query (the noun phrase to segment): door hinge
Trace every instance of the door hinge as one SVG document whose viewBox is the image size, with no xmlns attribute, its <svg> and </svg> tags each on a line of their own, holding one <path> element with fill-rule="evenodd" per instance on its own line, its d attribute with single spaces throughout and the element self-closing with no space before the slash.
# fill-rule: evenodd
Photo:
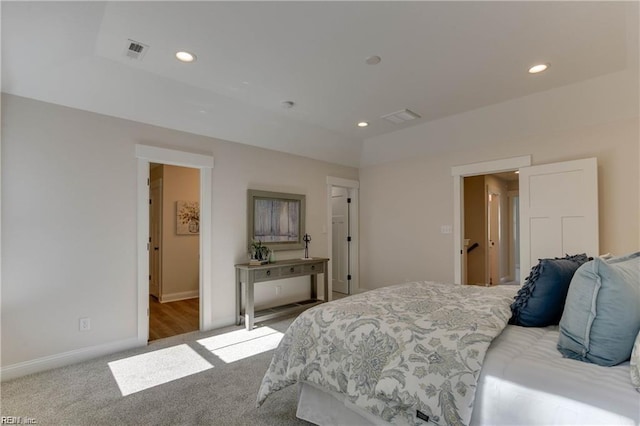
<svg viewBox="0 0 640 426">
<path fill-rule="evenodd" d="M 149 205 L 152 205 L 152 199 L 149 199 Z"/>
<path fill-rule="evenodd" d="M 350 236 L 348 236 L 347 239 L 348 242 L 351 242 L 352 241 L 352 237 Z"/>
<path fill-rule="evenodd" d="M 151 240 L 152 242 L 151 237 L 149 237 L 148 241 L 150 244 Z"/>
<path fill-rule="evenodd" d="M 151 179 L 147 178 L 147 186 L 151 185 L 150 184 L 150 180 Z"/>
<path fill-rule="evenodd" d="M 351 280 L 352 278 L 353 277 L 349 274 L 348 276 L 347 274 L 347 280 Z"/>
<path fill-rule="evenodd" d="M 151 275 L 149 275 L 149 280 L 151 280 Z"/>
<path fill-rule="evenodd" d="M 347 198 L 347 203 L 351 203 L 351 198 Z"/>
<path fill-rule="evenodd" d="M 151 244 L 147 243 L 147 251 L 151 250 L 150 249 L 150 245 Z"/>
</svg>

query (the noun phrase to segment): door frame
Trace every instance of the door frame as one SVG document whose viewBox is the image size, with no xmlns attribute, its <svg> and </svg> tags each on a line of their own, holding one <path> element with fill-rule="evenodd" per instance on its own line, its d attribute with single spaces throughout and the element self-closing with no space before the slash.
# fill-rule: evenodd
<svg viewBox="0 0 640 426">
<path fill-rule="evenodd" d="M 520 281 L 519 266 L 520 266 L 519 251 L 520 238 L 519 237 L 519 202 L 517 211 L 518 223 L 516 227 L 513 222 L 516 217 L 516 209 L 514 209 L 514 198 L 519 197 L 519 190 L 507 190 L 508 214 L 509 225 L 508 230 L 508 239 L 509 251 L 507 260 L 509 267 L 509 281 Z M 516 252 L 517 251 L 518 255 L 516 258 Z"/>
<path fill-rule="evenodd" d="M 501 194 L 495 191 L 495 189 L 488 185 L 486 185 L 485 192 L 485 197 L 487 212 L 487 222 L 485 246 L 487 247 L 486 256 L 486 273 L 485 284 L 495 285 L 501 283 L 502 255 L 501 257 L 502 238 L 501 225 L 502 221 L 501 214 Z M 498 235 L 495 240 L 491 238 L 493 228 L 492 225 L 493 218 L 491 204 L 494 196 L 498 196 L 497 215 L 498 229 L 497 231 Z M 496 259 L 497 267 L 497 272 L 493 272 L 492 257 L 493 255 Z M 497 278 L 495 282 L 493 282 L 493 276 L 497 274 Z M 491 246 L 491 241 L 494 241 L 495 245 Z M 492 201 L 488 201 L 491 196 Z"/>
<path fill-rule="evenodd" d="M 146 345 L 148 340 L 149 324 L 149 283 L 148 279 L 149 267 L 149 210 L 148 206 L 149 192 L 149 171 L 151 162 L 200 169 L 200 231 L 199 254 L 200 259 L 199 288 L 200 299 L 199 316 L 200 331 L 212 328 L 212 255 L 212 190 L 213 186 L 212 177 L 212 171 L 214 164 L 214 156 L 193 153 L 145 145 L 135 144 L 135 156 L 137 160 L 137 285 L 138 309 L 137 316 L 138 330 L 137 339 L 141 345 Z"/>
<path fill-rule="evenodd" d="M 349 268 L 351 272 L 350 294 L 355 294 L 360 292 L 359 279 L 359 224 L 358 220 L 359 214 L 359 181 L 329 176 L 327 176 L 326 181 L 327 205 L 327 220 L 324 229 L 327 235 L 327 247 L 328 253 L 331 253 L 332 247 L 332 237 L 331 226 L 333 213 L 332 208 L 332 187 L 338 187 L 347 189 L 348 197 L 351 198 L 351 205 L 349 209 L 349 219 L 351 235 L 350 255 L 349 257 L 350 261 Z M 328 263 L 328 269 L 326 272 L 329 278 L 329 294 L 325 296 L 328 301 L 332 300 L 332 259 Z"/>
<path fill-rule="evenodd" d="M 453 178 L 453 198 L 454 204 L 453 221 L 453 225 L 454 242 L 453 246 L 454 254 L 454 283 L 458 284 L 462 284 L 463 268 L 463 256 L 462 251 L 463 247 L 464 227 L 464 186 L 463 181 L 464 177 L 496 173 L 514 170 L 531 165 L 531 155 L 522 156 L 509 158 L 484 162 L 474 163 L 451 167 L 451 174 Z"/>
</svg>

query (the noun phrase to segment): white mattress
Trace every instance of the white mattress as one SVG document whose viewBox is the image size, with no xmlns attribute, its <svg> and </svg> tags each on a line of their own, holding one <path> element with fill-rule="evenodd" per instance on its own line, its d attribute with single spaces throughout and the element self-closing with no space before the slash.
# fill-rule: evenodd
<svg viewBox="0 0 640 426">
<path fill-rule="evenodd" d="M 481 385 L 477 390 L 471 424 L 476 425 L 490 424 L 495 425 L 547 425 L 551 424 L 582 425 L 640 425 L 640 395 L 630 383 L 629 362 L 613 367 L 605 367 L 563 358 L 556 348 L 558 337 L 557 327 L 531 328 L 508 326 L 490 346 L 482 369 L 480 381 Z"/>
<path fill-rule="evenodd" d="M 541 328 L 526 328 L 514 326 L 508 326 L 491 345 L 486 356 L 477 392 L 471 421 L 471 425 L 640 425 L 640 394 L 631 386 L 628 363 L 613 367 L 604 367 L 563 358 L 556 349 L 558 334 L 557 327 Z M 387 423 L 372 416 L 345 401 L 342 395 L 327 392 L 304 383 L 301 388 L 297 415 L 301 418 L 320 425 L 383 425 Z"/>
</svg>

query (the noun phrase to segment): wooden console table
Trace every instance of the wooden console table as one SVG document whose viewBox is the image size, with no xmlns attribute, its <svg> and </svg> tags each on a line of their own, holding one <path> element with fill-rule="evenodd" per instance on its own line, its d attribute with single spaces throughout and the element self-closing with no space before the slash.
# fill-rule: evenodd
<svg viewBox="0 0 640 426">
<path fill-rule="evenodd" d="M 247 330 L 252 330 L 255 322 L 262 321 L 283 315 L 304 310 L 310 307 L 328 300 L 328 258 L 311 258 L 307 260 L 299 259 L 278 261 L 262 265 L 252 266 L 247 263 L 235 265 L 236 277 L 236 324 L 240 325 L 244 321 Z M 254 312 L 254 283 L 291 278 L 301 276 L 310 276 L 311 292 L 311 299 L 263 310 L 258 312 Z M 324 276 L 324 299 L 318 299 L 317 292 L 317 275 L 321 272 Z M 242 306 L 243 298 L 245 302 L 245 308 L 243 313 Z"/>
</svg>

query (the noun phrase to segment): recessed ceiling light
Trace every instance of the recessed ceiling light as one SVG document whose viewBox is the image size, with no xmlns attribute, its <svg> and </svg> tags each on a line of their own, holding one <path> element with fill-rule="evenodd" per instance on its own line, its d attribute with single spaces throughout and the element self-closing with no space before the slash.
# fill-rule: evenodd
<svg viewBox="0 0 640 426">
<path fill-rule="evenodd" d="M 178 51 L 175 56 L 178 60 L 185 63 L 194 62 L 196 59 L 196 55 L 186 51 Z"/>
<path fill-rule="evenodd" d="M 381 61 L 381 57 L 374 55 L 375 56 L 370 56 L 366 58 L 365 62 L 370 65 L 375 65 L 380 63 Z"/>
<path fill-rule="evenodd" d="M 548 69 L 549 65 L 550 64 L 539 64 L 532 66 L 528 71 L 529 73 L 534 74 L 542 72 Z"/>
<path fill-rule="evenodd" d="M 370 124 L 369 123 L 365 121 L 360 121 L 362 122 L 358 122 L 357 125 L 359 127 L 366 127 Z"/>
</svg>

